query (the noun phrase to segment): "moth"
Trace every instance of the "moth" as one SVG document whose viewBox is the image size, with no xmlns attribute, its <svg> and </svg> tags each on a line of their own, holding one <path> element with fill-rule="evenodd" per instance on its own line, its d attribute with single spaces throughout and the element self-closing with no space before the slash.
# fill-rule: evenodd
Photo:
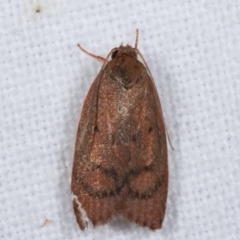
<svg viewBox="0 0 240 240">
<path fill-rule="evenodd" d="M 161 105 L 153 79 L 142 55 L 137 48 L 138 40 L 138 29 L 136 35 L 135 48 L 129 45 L 112 48 L 106 59 L 89 53 L 79 45 L 82 51 L 102 62 L 103 66 L 91 86 L 84 103 L 78 128 L 76 139 L 72 176 L 71 189 L 73 196 L 73 207 L 79 227 L 83 230 L 87 227 L 89 219 L 94 226 L 107 223 L 114 216 L 121 215 L 130 221 L 153 230 L 161 228 L 165 213 L 168 188 L 168 171 L 166 130 Z M 142 61 L 137 60 L 139 55 Z"/>
</svg>

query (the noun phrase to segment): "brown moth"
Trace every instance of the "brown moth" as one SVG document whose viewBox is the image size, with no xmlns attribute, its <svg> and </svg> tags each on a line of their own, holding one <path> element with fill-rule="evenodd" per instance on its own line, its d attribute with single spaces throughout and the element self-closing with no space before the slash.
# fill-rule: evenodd
<svg viewBox="0 0 240 240">
<path fill-rule="evenodd" d="M 137 48 L 138 34 L 138 29 L 134 48 L 128 45 L 112 49 L 106 59 L 91 54 L 79 46 L 84 52 L 100 61 L 104 62 L 103 66 L 92 85 L 85 100 L 77 133 L 73 166 L 71 188 L 73 195 L 73 207 L 79 227 L 84 231 L 89 219 L 95 225 L 107 223 L 113 216 L 122 215 L 130 221 L 149 228 L 153 230 L 161 228 L 165 212 L 168 187 L 168 172 L 167 149 L 166 131 L 161 106 L 156 88 L 148 68 L 141 54 Z M 143 63 L 137 59 L 138 54 L 141 58 Z M 112 59 L 108 61 L 110 54 Z"/>
</svg>

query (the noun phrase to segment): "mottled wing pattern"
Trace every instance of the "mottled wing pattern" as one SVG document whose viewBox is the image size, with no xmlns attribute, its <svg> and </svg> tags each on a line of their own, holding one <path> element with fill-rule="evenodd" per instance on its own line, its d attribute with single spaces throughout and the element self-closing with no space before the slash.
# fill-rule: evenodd
<svg viewBox="0 0 240 240">
<path fill-rule="evenodd" d="M 161 228 L 165 212 L 168 186 L 168 173 L 167 150 L 166 134 L 159 100 L 154 84 L 148 74 L 141 84 L 144 90 L 142 94 L 139 96 L 145 104 L 139 104 L 133 111 L 132 125 L 132 129 L 136 129 L 132 133 L 131 151 L 134 168 L 129 170 L 128 179 L 128 188 L 126 200 L 124 201 L 122 213 L 128 219 L 137 223 L 142 226 L 146 226 L 153 230 Z"/>
<path fill-rule="evenodd" d="M 130 56 L 123 56 L 110 61 L 102 70 L 90 89 L 85 101 L 78 131 L 73 169 L 72 186 L 72 192 L 78 198 L 73 201 L 74 209 L 80 228 L 84 230 L 85 224 L 82 219 L 82 213 L 79 209 L 79 202 L 94 225 L 106 223 L 113 215 L 121 214 L 131 221 L 135 222 L 142 226 L 146 226 L 153 230 L 161 227 L 165 211 L 168 180 L 166 134 L 158 96 L 153 82 L 142 63 Z"/>
<path fill-rule="evenodd" d="M 99 89 L 103 73 L 101 71 L 93 83 L 86 97 L 82 111 L 80 122 L 78 128 L 73 165 L 71 189 L 74 196 L 73 203 L 73 207 L 79 226 L 82 230 L 87 226 L 82 214 L 81 207 L 87 213 L 87 217 L 91 220 L 93 224 L 103 224 L 107 222 L 110 217 L 117 213 L 117 209 L 116 205 L 119 200 L 105 197 L 113 194 L 113 193 L 116 188 L 115 183 L 109 175 L 102 171 L 97 163 L 97 159 L 94 158 L 94 150 L 97 147 L 96 142 L 97 135 L 99 131 L 97 125 L 98 110 L 99 108 L 98 103 Z"/>
</svg>

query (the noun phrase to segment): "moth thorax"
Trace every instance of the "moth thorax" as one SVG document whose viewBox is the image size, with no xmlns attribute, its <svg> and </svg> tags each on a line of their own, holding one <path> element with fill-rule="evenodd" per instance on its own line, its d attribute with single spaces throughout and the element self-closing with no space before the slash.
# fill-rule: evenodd
<svg viewBox="0 0 240 240">
<path fill-rule="evenodd" d="M 120 45 L 119 48 L 118 48 L 114 51 L 113 52 L 111 58 L 113 59 L 120 56 L 125 55 L 127 55 L 133 57 L 137 59 L 137 55 L 135 51 L 135 48 L 131 47 L 130 45 L 124 46 Z"/>
</svg>

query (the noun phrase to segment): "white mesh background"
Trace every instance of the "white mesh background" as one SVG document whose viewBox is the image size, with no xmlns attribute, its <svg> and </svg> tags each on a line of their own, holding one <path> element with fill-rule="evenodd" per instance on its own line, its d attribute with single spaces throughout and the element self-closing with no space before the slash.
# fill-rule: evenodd
<svg viewBox="0 0 240 240">
<path fill-rule="evenodd" d="M 10 0 L 0 2 L 0 171 L 0 239 L 7 240 L 111 239 L 206 240 L 238 240 L 240 235 L 240 118 L 240 2 L 236 0 L 209 0 L 187 1 L 179 0 L 157 1 L 106 0 L 98 1 L 55 1 L 16 1 Z M 75 137 L 83 101 L 92 82 L 101 68 L 101 64 L 78 49 L 77 42 L 92 53 L 105 57 L 112 48 L 122 44 L 134 44 L 136 27 L 140 30 L 139 47 L 152 73 L 160 96 L 166 122 L 171 140 L 175 150 L 169 150 L 170 185 L 166 216 L 162 230 L 153 232 L 118 219 L 109 224 L 83 232 L 79 230 L 72 209 L 70 189 L 70 179 Z M 52 220 L 49 224 L 40 228 L 46 218 Z"/>
</svg>

